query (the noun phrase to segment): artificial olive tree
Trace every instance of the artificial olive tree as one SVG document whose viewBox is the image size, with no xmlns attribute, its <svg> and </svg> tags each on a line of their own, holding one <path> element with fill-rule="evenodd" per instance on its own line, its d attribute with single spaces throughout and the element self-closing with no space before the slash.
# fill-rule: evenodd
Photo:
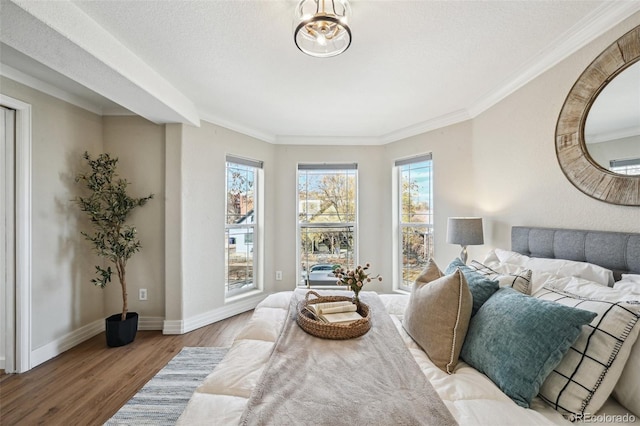
<svg viewBox="0 0 640 426">
<path fill-rule="evenodd" d="M 113 158 L 107 153 L 100 154 L 95 160 L 86 151 L 83 156 L 90 169 L 90 173 L 81 173 L 76 176 L 76 182 L 81 183 L 88 189 L 88 195 L 84 197 L 80 196 L 74 199 L 82 211 L 86 213 L 93 228 L 93 233 L 81 232 L 86 239 L 91 242 L 94 250 L 97 254 L 115 265 L 122 291 L 122 321 L 126 319 L 128 309 L 127 296 L 126 268 L 127 262 L 133 254 L 139 251 L 141 247 L 140 241 L 136 238 L 136 228 L 126 224 L 127 218 L 136 207 L 143 206 L 149 200 L 153 198 L 153 194 L 140 198 L 133 198 L 127 194 L 128 181 L 118 177 L 116 170 L 118 158 Z M 92 283 L 103 288 L 111 281 L 112 270 L 110 266 L 105 267 L 97 265 L 96 270 L 97 278 L 91 279 Z"/>
</svg>

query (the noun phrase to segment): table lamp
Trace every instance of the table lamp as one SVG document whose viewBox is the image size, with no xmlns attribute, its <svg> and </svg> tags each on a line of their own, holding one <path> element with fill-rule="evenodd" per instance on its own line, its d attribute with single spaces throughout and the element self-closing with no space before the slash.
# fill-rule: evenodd
<svg viewBox="0 0 640 426">
<path fill-rule="evenodd" d="M 446 238 L 447 243 L 462 245 L 462 250 L 460 256 L 461 260 L 466 264 L 467 260 L 467 245 L 480 245 L 484 244 L 483 233 L 482 218 L 470 217 L 448 217 L 447 240 Z"/>
</svg>

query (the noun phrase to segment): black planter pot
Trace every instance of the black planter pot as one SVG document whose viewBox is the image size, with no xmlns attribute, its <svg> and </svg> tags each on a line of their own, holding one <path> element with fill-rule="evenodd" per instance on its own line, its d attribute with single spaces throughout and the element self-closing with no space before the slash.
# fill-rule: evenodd
<svg viewBox="0 0 640 426">
<path fill-rule="evenodd" d="M 134 341 L 138 326 L 138 314 L 135 312 L 128 312 L 124 321 L 121 320 L 121 314 L 115 314 L 105 319 L 107 345 L 110 347 L 117 347 L 126 345 Z"/>
</svg>

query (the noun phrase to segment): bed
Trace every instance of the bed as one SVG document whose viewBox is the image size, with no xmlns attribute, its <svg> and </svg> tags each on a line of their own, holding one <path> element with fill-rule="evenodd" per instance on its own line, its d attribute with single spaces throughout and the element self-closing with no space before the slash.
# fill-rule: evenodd
<svg viewBox="0 0 640 426">
<path fill-rule="evenodd" d="M 640 326 L 636 326 L 640 310 L 640 234 L 525 227 L 512 227 L 512 250 L 492 250 L 482 261 L 472 261 L 469 266 L 449 265 L 449 271 L 438 278 L 465 275 L 476 277 L 484 273 L 489 281 L 499 282 L 499 287 L 471 317 L 460 359 L 446 368 L 435 364 L 425 351 L 408 333 L 407 314 L 418 296 L 401 294 L 367 295 L 365 300 L 376 303 L 397 332 L 397 346 L 402 346 L 432 387 L 452 417 L 451 421 L 434 421 L 421 417 L 394 422 L 364 420 L 350 412 L 341 416 L 327 407 L 315 407 L 315 424 L 414 424 L 516 425 L 567 424 L 578 421 L 600 424 L 640 424 L 640 344 L 635 344 Z M 282 339 L 280 333 L 294 317 L 290 309 L 292 302 L 304 296 L 301 290 L 272 294 L 257 306 L 251 319 L 235 340 L 226 357 L 196 390 L 178 421 L 179 425 L 274 424 L 307 424 L 305 420 L 295 421 L 295 409 L 288 408 L 292 417 L 251 417 L 250 403 L 255 403 L 256 394 L 268 394 L 270 389 L 263 389 L 265 378 L 275 361 L 272 356 Z M 498 293 L 505 300 L 541 300 L 536 304 L 556 309 L 559 304 L 581 312 L 594 312 L 578 330 L 579 337 L 571 340 L 559 363 L 555 363 L 531 399 L 523 403 L 503 381 L 505 373 L 499 370 L 519 356 L 510 355 L 495 365 L 493 358 L 507 356 L 511 348 L 502 348 L 496 343 L 486 346 L 485 331 L 482 321 L 502 321 L 502 327 L 522 322 L 498 320 L 488 307 L 500 307 Z M 348 405 L 353 402 L 340 393 L 337 386 L 336 402 L 324 405 Z M 340 343 L 310 337 L 331 349 Z M 511 340 L 501 327 L 496 338 Z M 499 351 L 487 357 L 479 347 Z M 284 406 L 288 398 L 282 398 L 271 405 Z M 530 355 L 524 364 L 535 363 L 537 355 Z M 348 376 L 349 381 L 359 380 L 358 373 Z M 291 379 L 298 386 L 304 379 Z M 318 371 L 324 368 L 317 358 Z"/>
</svg>

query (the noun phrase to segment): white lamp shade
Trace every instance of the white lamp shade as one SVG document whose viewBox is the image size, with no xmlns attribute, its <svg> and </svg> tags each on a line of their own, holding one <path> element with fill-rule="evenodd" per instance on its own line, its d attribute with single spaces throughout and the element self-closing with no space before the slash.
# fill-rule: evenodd
<svg viewBox="0 0 640 426">
<path fill-rule="evenodd" d="M 454 217 L 448 218 L 447 239 L 447 243 L 458 244 L 463 246 L 472 245 L 479 245 L 484 244 L 482 218 L 464 217 Z"/>
</svg>

